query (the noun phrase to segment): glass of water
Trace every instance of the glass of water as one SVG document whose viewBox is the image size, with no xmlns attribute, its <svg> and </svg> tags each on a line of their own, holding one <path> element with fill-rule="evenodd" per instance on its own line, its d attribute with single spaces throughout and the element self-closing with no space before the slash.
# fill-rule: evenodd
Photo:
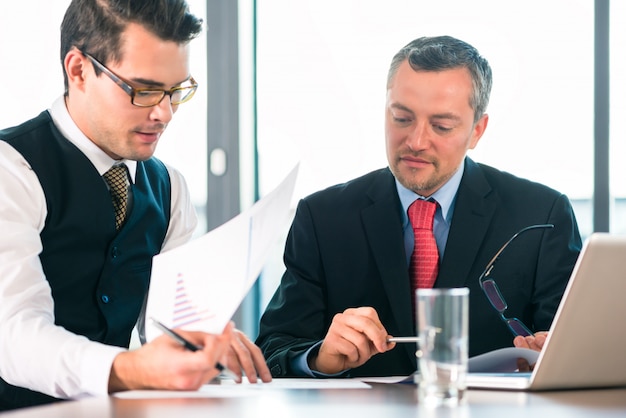
<svg viewBox="0 0 626 418">
<path fill-rule="evenodd" d="M 468 359 L 468 344 L 469 288 L 453 288 L 451 289 L 417 289 L 416 294 L 417 299 L 416 320 L 419 339 L 418 359 L 420 375 L 419 384 L 419 402 L 429 406 L 437 406 L 441 405 L 454 406 L 463 403 L 466 387 L 466 378 Z"/>
</svg>

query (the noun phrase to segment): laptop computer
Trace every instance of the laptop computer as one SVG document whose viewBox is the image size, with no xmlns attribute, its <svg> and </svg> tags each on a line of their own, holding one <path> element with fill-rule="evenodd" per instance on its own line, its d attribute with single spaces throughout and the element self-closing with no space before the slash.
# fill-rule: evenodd
<svg viewBox="0 0 626 418">
<path fill-rule="evenodd" d="M 467 384 L 469 388 L 521 390 L 532 391 L 626 386 L 626 236 L 611 235 L 607 233 L 593 233 L 585 241 L 550 329 L 548 337 L 532 373 L 467 373 Z"/>
</svg>

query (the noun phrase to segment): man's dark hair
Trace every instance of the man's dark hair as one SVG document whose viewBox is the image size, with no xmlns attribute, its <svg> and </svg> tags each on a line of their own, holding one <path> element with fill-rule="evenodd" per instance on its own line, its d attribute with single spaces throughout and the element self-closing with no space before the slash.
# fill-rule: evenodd
<svg viewBox="0 0 626 418">
<path fill-rule="evenodd" d="M 118 62 L 122 60 L 121 35 L 129 23 L 139 24 L 162 40 L 175 42 L 181 44 L 187 43 L 199 35 L 202 30 L 202 20 L 191 13 L 185 0 L 73 0 L 66 11 L 61 27 L 61 61 L 62 65 L 67 53 L 74 47 L 81 51 L 89 54 L 106 65 L 109 61 Z M 68 88 L 67 75 L 64 69 L 64 79 L 66 92 Z"/>
<path fill-rule="evenodd" d="M 487 60 L 472 46 L 465 42 L 450 36 L 440 36 L 436 37 L 422 37 L 412 41 L 404 47 L 393 57 L 388 74 L 387 87 L 389 88 L 400 65 L 406 60 L 415 71 L 440 71 L 458 68 L 466 68 L 472 77 L 473 87 L 473 94 L 470 98 L 470 106 L 475 111 L 474 118 L 475 123 L 485 113 L 489 100 L 492 84 L 492 70 Z"/>
</svg>

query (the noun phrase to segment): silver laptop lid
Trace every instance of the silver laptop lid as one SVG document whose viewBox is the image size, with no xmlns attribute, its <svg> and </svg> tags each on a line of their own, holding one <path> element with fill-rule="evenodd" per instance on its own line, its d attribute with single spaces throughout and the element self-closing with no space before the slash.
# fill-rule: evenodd
<svg viewBox="0 0 626 418">
<path fill-rule="evenodd" d="M 533 373 L 531 385 L 531 389 L 554 389 L 622 386 L 626 384 L 626 236 L 611 235 L 606 233 L 594 233 L 585 242 L 551 327 L 549 336 Z"/>
<path fill-rule="evenodd" d="M 510 373 L 502 374 L 468 374 L 468 386 L 476 388 L 544 390 L 626 386 L 626 258 L 626 236 L 611 235 L 606 233 L 595 233 L 587 238 L 574 268 L 551 327 L 548 338 L 539 357 L 533 373 L 516 376 Z"/>
</svg>

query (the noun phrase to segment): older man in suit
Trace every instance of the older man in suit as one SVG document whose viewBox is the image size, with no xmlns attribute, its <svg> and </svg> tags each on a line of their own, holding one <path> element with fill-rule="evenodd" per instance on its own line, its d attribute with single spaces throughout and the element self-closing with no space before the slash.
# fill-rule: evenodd
<svg viewBox="0 0 626 418">
<path fill-rule="evenodd" d="M 308 196 L 300 202 L 286 244 L 284 259 L 287 268 L 280 285 L 262 317 L 257 342 L 264 353 L 273 376 L 376 376 L 409 374 L 416 370 L 415 345 L 389 343 L 387 337 L 414 335 L 413 294 L 409 272 L 410 258 L 416 243 L 407 210 L 416 199 L 435 201 L 434 233 L 438 255 L 433 287 L 468 287 L 470 291 L 470 356 L 511 345 L 514 335 L 482 291 L 478 280 L 484 268 L 506 241 L 526 226 L 551 223 L 554 227 L 524 233 L 509 245 L 491 274 L 507 302 L 506 317 L 517 317 L 534 332 L 548 330 L 582 245 L 575 217 L 567 197 L 552 189 L 475 162 L 465 155 L 478 144 L 489 122 L 486 112 L 492 81 L 490 65 L 473 46 L 449 36 L 415 39 L 393 57 L 388 78 L 385 122 L 386 146 L 389 166 Z M 541 348 L 540 338 L 515 336 L 515 345 Z"/>
</svg>

